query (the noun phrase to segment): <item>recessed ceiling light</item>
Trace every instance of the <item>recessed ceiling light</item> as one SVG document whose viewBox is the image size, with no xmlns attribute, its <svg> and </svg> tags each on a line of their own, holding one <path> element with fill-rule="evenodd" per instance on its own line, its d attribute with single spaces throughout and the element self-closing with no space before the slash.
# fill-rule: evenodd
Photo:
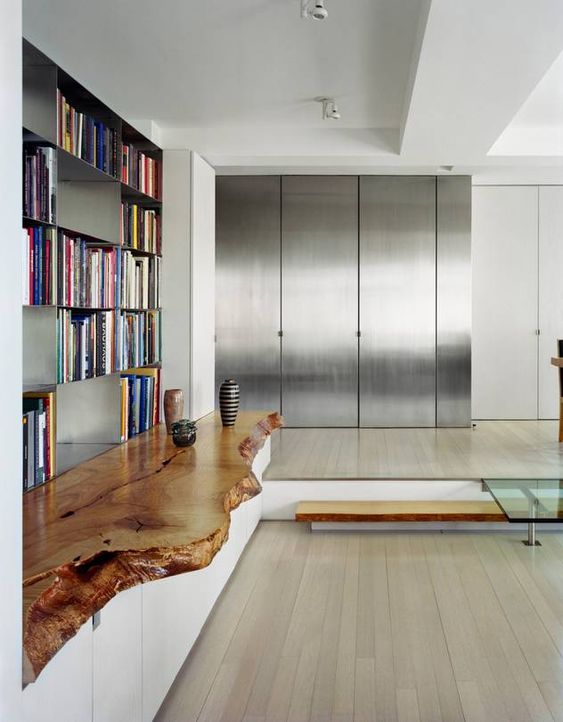
<svg viewBox="0 0 563 722">
<path fill-rule="evenodd" d="M 318 102 L 322 104 L 322 115 L 323 119 L 328 119 L 337 120 L 341 118 L 341 116 L 337 105 L 334 99 L 326 97 L 321 97 L 314 99 Z"/>
<path fill-rule="evenodd" d="M 316 20 L 325 20 L 328 16 L 328 12 L 324 5 L 324 0 L 314 0 L 314 3 L 310 0 L 301 0 L 301 17 Z"/>
</svg>

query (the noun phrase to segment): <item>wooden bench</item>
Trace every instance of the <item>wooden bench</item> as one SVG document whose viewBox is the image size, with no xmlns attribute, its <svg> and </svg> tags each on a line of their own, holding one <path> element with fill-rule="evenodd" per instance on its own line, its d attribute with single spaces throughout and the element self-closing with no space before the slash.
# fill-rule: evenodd
<svg viewBox="0 0 563 722">
<path fill-rule="evenodd" d="M 478 501 L 469 500 L 441 501 L 419 501 L 403 500 L 401 501 L 303 501 L 298 504 L 295 516 L 296 521 L 305 522 L 507 522 L 506 516 L 494 500 Z"/>
</svg>

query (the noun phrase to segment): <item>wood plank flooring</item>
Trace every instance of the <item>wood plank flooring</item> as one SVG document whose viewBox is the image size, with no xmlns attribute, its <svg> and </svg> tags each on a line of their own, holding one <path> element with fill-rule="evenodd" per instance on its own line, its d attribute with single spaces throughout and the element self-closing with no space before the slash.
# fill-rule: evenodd
<svg viewBox="0 0 563 722">
<path fill-rule="evenodd" d="M 449 479 L 514 478 L 563 478 L 563 444 L 558 443 L 558 421 L 479 421 L 474 429 L 283 429 L 272 438 L 272 460 L 264 477 L 269 480 L 298 479 Z"/>
<path fill-rule="evenodd" d="M 360 722 L 388 720 L 392 722 L 537 722 L 563 720 L 563 533 L 541 534 L 542 547 L 531 549 L 520 544 L 521 533 L 310 533 L 306 525 L 290 522 L 262 522 L 157 715 L 157 722 L 309 722 Z"/>
</svg>

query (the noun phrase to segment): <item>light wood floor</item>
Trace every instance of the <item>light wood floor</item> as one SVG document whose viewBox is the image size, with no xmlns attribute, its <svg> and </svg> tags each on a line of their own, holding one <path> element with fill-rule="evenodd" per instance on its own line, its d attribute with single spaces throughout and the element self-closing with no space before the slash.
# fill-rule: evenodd
<svg viewBox="0 0 563 722">
<path fill-rule="evenodd" d="M 272 437 L 272 461 L 264 477 L 268 479 L 340 479 L 344 478 L 423 479 L 433 478 L 442 479 L 521 478 L 563 478 L 563 444 L 558 444 L 558 421 L 480 421 L 475 429 L 283 429 Z"/>
<path fill-rule="evenodd" d="M 563 720 L 563 535 L 542 534 L 542 548 L 531 549 L 521 545 L 519 534 L 309 533 L 307 525 L 290 522 L 262 522 L 157 716 L 159 722 L 277 721 L 356 722 L 371 720 L 450 722 L 461 720 L 491 722 Z"/>
</svg>

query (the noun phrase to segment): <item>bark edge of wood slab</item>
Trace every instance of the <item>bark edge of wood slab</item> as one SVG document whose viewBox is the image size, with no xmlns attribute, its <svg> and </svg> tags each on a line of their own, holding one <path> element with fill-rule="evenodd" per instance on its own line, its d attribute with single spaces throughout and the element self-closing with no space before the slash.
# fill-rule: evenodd
<svg viewBox="0 0 563 722">
<path fill-rule="evenodd" d="M 284 425 L 280 414 L 272 413 L 256 421 L 234 450 L 238 459 L 238 467 L 234 467 L 231 453 L 223 460 L 227 471 L 222 467 L 222 472 L 234 476 L 233 482 L 223 493 L 221 523 L 210 530 L 206 536 L 170 546 L 153 544 L 143 547 L 143 534 L 136 530 L 135 539 L 139 542 L 138 546 L 127 549 L 103 549 L 104 541 L 100 538 L 100 549 L 79 561 L 69 561 L 24 579 L 24 586 L 32 589 L 38 584 L 38 595 L 28 606 L 24 621 L 23 658 L 23 683 L 34 682 L 45 666 L 94 614 L 99 611 L 118 593 L 140 584 L 204 568 L 209 565 L 228 538 L 231 511 L 261 492 L 262 486 L 250 468 L 254 458 L 272 432 Z M 160 468 L 142 479 L 142 483 L 151 484 L 151 476 L 158 473 L 160 482 L 165 474 L 176 474 L 175 483 L 182 467 L 175 469 L 175 462 L 181 465 L 181 455 L 173 455 L 164 470 Z M 201 455 L 207 474 L 213 474 L 213 460 L 217 465 L 217 474 L 221 463 L 214 456 L 217 452 L 210 435 L 211 459 L 205 459 L 205 449 Z M 214 421 L 215 434 L 228 434 L 237 428 L 223 431 Z M 221 504 L 221 498 L 216 492 L 212 503 Z M 139 483 L 132 476 L 125 484 Z M 236 444 L 236 440 L 227 437 L 227 443 Z M 225 445 L 225 436 L 221 436 L 221 444 Z M 113 503 L 111 495 L 105 503 Z M 197 513 L 197 500 L 193 508 Z M 85 464 L 95 463 L 95 459 Z M 147 533 L 155 532 L 148 528 Z"/>
</svg>

